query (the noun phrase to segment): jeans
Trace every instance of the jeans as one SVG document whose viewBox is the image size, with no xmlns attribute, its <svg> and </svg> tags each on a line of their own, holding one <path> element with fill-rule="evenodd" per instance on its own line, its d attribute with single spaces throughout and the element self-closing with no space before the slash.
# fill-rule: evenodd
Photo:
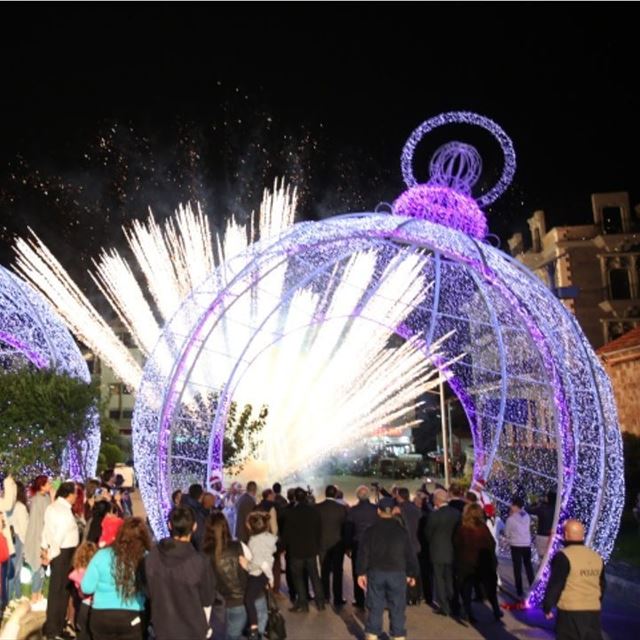
<svg viewBox="0 0 640 640">
<path fill-rule="evenodd" d="M 32 576 L 32 593 L 40 593 L 42 592 L 46 576 L 45 574 L 46 568 L 41 565 L 38 569 L 34 570 Z"/>
<path fill-rule="evenodd" d="M 8 578 L 9 566 L 11 561 L 10 559 L 1 564 L 0 571 L 0 577 L 1 583 L 0 587 L 1 591 L 1 606 L 3 610 L 7 605 L 9 600 L 8 595 Z"/>
<path fill-rule="evenodd" d="M 241 605 L 233 607 L 227 607 L 225 614 L 225 623 L 226 631 L 225 640 L 240 640 L 243 636 L 243 632 L 246 628 L 248 620 L 245 605 Z M 265 596 L 255 601 L 258 618 L 258 630 L 261 634 L 265 632 L 268 617 L 267 602 Z"/>
<path fill-rule="evenodd" d="M 12 579 L 9 580 L 9 588 L 8 586 L 9 600 L 13 599 L 20 598 L 22 594 L 20 575 L 21 570 L 23 566 L 23 543 L 16 535 L 15 546 L 15 556 L 12 557 L 14 575 Z"/>
<path fill-rule="evenodd" d="M 383 630 L 383 617 L 385 608 L 389 608 L 390 626 L 390 635 L 397 638 L 406 636 L 406 617 L 405 613 L 407 585 L 406 580 L 406 574 L 402 572 L 370 571 L 367 575 L 367 587 L 366 602 L 368 613 L 365 629 L 365 633 L 380 636 Z"/>
</svg>

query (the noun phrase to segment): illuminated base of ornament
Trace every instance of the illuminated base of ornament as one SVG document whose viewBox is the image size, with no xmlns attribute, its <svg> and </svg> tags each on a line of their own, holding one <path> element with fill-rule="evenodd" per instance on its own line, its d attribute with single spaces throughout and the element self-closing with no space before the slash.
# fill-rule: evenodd
<svg viewBox="0 0 640 640">
<path fill-rule="evenodd" d="M 483 240 L 488 235 L 488 225 L 484 214 L 473 199 L 463 195 L 447 187 L 438 186 L 427 184 L 422 184 L 411 188 L 400 195 L 393 204 L 393 210 L 394 214 L 422 219 L 461 231 L 466 234 Z"/>
</svg>

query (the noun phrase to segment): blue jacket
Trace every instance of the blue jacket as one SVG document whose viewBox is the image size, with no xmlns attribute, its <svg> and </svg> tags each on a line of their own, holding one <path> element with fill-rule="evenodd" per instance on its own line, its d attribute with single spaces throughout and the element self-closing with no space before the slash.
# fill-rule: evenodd
<svg viewBox="0 0 640 640">
<path fill-rule="evenodd" d="M 145 609 L 145 595 L 138 591 L 131 600 L 123 600 L 117 590 L 113 572 L 114 556 L 112 548 L 108 547 L 98 551 L 89 564 L 81 583 L 81 591 L 88 595 L 93 593 L 93 609 L 114 609 L 140 611 Z"/>
</svg>

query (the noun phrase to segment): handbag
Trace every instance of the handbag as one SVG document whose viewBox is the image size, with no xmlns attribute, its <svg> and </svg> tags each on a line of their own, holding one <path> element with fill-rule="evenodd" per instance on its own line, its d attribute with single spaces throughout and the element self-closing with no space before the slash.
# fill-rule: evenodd
<svg viewBox="0 0 640 640">
<path fill-rule="evenodd" d="M 273 591 L 267 588 L 266 593 L 268 613 L 268 618 L 265 633 L 266 640 L 285 640 L 287 636 L 286 631 L 286 626 L 284 618 L 280 612 Z"/>
</svg>

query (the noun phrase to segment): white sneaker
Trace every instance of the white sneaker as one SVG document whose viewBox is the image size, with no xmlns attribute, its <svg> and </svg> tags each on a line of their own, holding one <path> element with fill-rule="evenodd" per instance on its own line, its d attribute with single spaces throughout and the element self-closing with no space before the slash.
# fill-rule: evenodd
<svg viewBox="0 0 640 640">
<path fill-rule="evenodd" d="M 31 604 L 31 609 L 32 611 L 41 612 L 46 612 L 47 606 L 47 600 L 46 598 L 42 598 L 42 599 L 36 602 Z"/>
</svg>

